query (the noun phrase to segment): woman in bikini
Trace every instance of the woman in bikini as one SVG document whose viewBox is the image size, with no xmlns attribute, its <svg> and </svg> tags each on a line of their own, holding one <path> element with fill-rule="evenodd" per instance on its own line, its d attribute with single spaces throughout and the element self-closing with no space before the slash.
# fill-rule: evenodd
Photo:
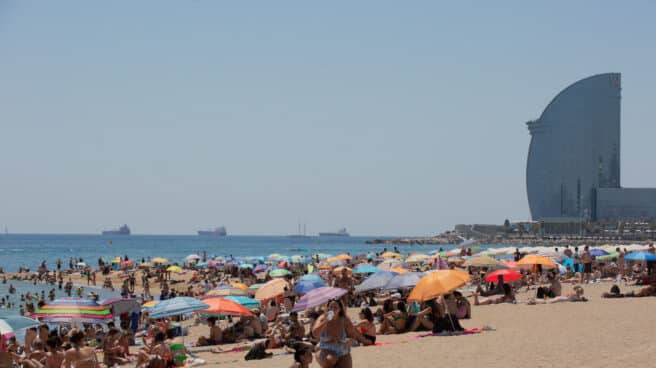
<svg viewBox="0 0 656 368">
<path fill-rule="evenodd" d="M 367 307 L 361 310 L 359 314 L 360 321 L 355 326 L 359 332 L 373 344 L 375 344 L 376 338 L 376 327 L 375 327 L 373 314 L 370 309 Z"/>
<path fill-rule="evenodd" d="M 69 334 L 69 340 L 72 346 L 72 348 L 66 351 L 64 354 L 63 368 L 69 368 L 73 367 L 78 368 L 96 368 L 100 366 L 94 349 L 90 347 L 84 347 L 84 333 L 80 330 L 76 329 L 72 329 Z"/>
<path fill-rule="evenodd" d="M 169 347 L 165 342 L 166 335 L 163 332 L 159 331 L 154 336 L 152 345 L 146 350 L 140 350 L 137 362 L 137 368 L 166 368 L 174 365 L 173 357 Z"/>
<path fill-rule="evenodd" d="M 315 323 L 312 329 L 313 336 L 320 339 L 319 346 L 319 352 L 316 357 L 319 364 L 322 368 L 352 368 L 352 360 L 350 352 L 350 337 L 366 345 L 370 345 L 372 343 L 360 334 L 354 327 L 349 318 L 346 316 L 343 304 L 338 299 L 333 299 L 327 303 L 327 312 L 321 315 Z"/>
<path fill-rule="evenodd" d="M 107 334 L 103 342 L 103 351 L 104 355 L 103 362 L 107 367 L 112 367 L 117 364 L 119 365 L 126 364 L 130 360 L 122 357 L 123 353 L 123 347 L 121 347 L 119 342 L 120 336 L 120 331 L 115 328 L 111 328 Z"/>
</svg>

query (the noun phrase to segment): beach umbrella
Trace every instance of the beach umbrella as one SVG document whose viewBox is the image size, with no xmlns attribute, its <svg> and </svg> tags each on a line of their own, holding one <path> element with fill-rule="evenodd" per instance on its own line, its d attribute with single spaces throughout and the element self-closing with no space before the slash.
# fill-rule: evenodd
<svg viewBox="0 0 656 368">
<path fill-rule="evenodd" d="M 410 294 L 407 299 L 409 301 L 426 301 L 451 292 L 464 285 L 470 280 L 470 276 L 465 272 L 458 270 L 439 270 L 427 274 L 421 278 Z"/>
<path fill-rule="evenodd" d="M 379 269 L 374 266 L 370 264 L 361 264 L 357 266 L 356 266 L 353 272 L 357 274 L 366 274 L 375 273 L 379 271 Z"/>
<path fill-rule="evenodd" d="M 489 256 L 484 256 L 486 255 L 480 256 L 481 255 L 473 257 L 464 262 L 464 266 L 469 267 L 498 267 L 502 266 L 499 261 Z"/>
<path fill-rule="evenodd" d="M 656 261 L 656 255 L 645 251 L 639 251 L 637 252 L 633 252 L 629 254 L 624 257 L 625 260 L 642 261 Z"/>
<path fill-rule="evenodd" d="M 99 304 L 108 307 L 115 315 L 119 315 L 124 313 L 129 312 L 134 308 L 140 306 L 136 299 L 132 298 L 124 298 L 116 297 L 114 298 L 110 298 L 102 300 Z"/>
<path fill-rule="evenodd" d="M 281 278 L 277 278 L 267 282 L 258 289 L 255 294 L 255 299 L 260 301 L 265 300 L 272 299 L 278 296 L 283 294 L 285 288 L 289 289 L 289 285 L 287 281 Z"/>
<path fill-rule="evenodd" d="M 366 278 L 360 285 L 356 286 L 355 291 L 357 293 L 380 289 L 384 288 L 387 284 L 396 274 L 396 273 L 385 271 L 380 271 L 373 274 Z"/>
<path fill-rule="evenodd" d="M 248 290 L 252 292 L 254 292 L 260 288 L 260 287 L 264 285 L 264 283 L 257 283 L 252 285 L 250 285 Z"/>
<path fill-rule="evenodd" d="M 319 269 L 323 270 L 327 270 L 332 269 L 332 266 L 331 265 L 326 263 L 322 263 L 319 267 Z"/>
<path fill-rule="evenodd" d="M 401 274 L 407 273 L 410 272 L 409 270 L 402 267 L 396 267 L 389 270 L 389 271 L 394 273 Z"/>
<path fill-rule="evenodd" d="M 600 261 L 607 261 L 619 258 L 619 253 L 617 252 L 612 252 L 608 254 L 603 256 L 597 256 L 596 259 Z"/>
<path fill-rule="evenodd" d="M 599 257 L 600 256 L 604 256 L 609 254 L 608 252 L 602 249 L 596 248 L 594 248 L 589 250 L 589 252 L 591 256 Z"/>
<path fill-rule="evenodd" d="M 256 300 L 249 297 L 241 296 L 225 296 L 224 299 L 233 301 L 238 303 L 246 308 L 250 310 L 261 307 L 260 306 L 260 302 Z"/>
<path fill-rule="evenodd" d="M 195 264 L 195 267 L 201 268 L 205 267 L 208 267 L 209 263 L 207 262 L 199 262 Z"/>
<path fill-rule="evenodd" d="M 243 316 L 253 316 L 253 313 L 244 306 L 234 301 L 222 298 L 209 298 L 202 301 L 207 304 L 208 308 L 198 311 L 203 314 L 218 315 Z"/>
<path fill-rule="evenodd" d="M 121 264 L 121 268 L 125 269 L 130 268 L 134 266 L 134 264 L 133 260 L 126 260 L 128 261 L 123 261 Z"/>
<path fill-rule="evenodd" d="M 243 283 L 234 282 L 229 285 L 245 291 L 249 289 L 248 285 L 247 285 Z"/>
<path fill-rule="evenodd" d="M 402 262 L 396 259 L 388 259 L 384 261 L 377 265 L 378 270 L 388 271 L 392 269 L 393 268 L 402 266 Z"/>
<path fill-rule="evenodd" d="M 39 321 L 34 319 L 21 316 L 2 316 L 0 319 L 0 334 L 9 336 L 9 337 L 13 335 L 14 331 L 18 330 L 22 330 L 40 325 Z"/>
<path fill-rule="evenodd" d="M 395 258 L 396 259 L 401 259 L 404 257 L 400 254 L 395 252 L 386 252 L 381 255 L 382 258 L 387 259 Z"/>
<path fill-rule="evenodd" d="M 156 257 L 151 260 L 152 263 L 157 264 L 168 264 L 169 262 L 169 260 L 165 258 L 160 257 Z"/>
<path fill-rule="evenodd" d="M 430 256 L 425 254 L 413 254 L 409 256 L 408 256 L 406 260 L 407 263 L 420 263 L 430 258 Z"/>
<path fill-rule="evenodd" d="M 149 301 L 141 305 L 141 309 L 149 312 L 153 309 L 152 308 L 158 304 L 158 301 L 156 301 L 152 300 L 154 301 Z"/>
<path fill-rule="evenodd" d="M 297 282 L 294 286 L 295 290 L 298 294 L 304 294 L 314 289 L 319 288 L 325 286 L 325 284 L 322 279 L 321 281 L 301 281 Z"/>
<path fill-rule="evenodd" d="M 297 301 L 291 311 L 302 311 L 311 308 L 319 306 L 326 303 L 332 299 L 339 298 L 346 294 L 347 290 L 339 288 L 329 287 L 322 287 L 313 290 L 304 295 L 301 299 Z"/>
<path fill-rule="evenodd" d="M 187 263 L 200 260 L 202 257 L 196 254 L 190 254 L 183 259 L 185 263 Z"/>
<path fill-rule="evenodd" d="M 273 253 L 268 256 L 268 259 L 272 261 L 276 261 L 284 258 L 285 257 L 281 254 L 277 253 Z"/>
<path fill-rule="evenodd" d="M 506 267 L 511 268 L 518 268 L 517 262 L 508 260 L 501 260 L 501 264 L 502 262 Z"/>
<path fill-rule="evenodd" d="M 402 289 L 414 287 L 418 282 L 424 275 L 419 272 L 408 272 L 403 274 L 399 274 L 395 276 L 387 283 L 383 289 L 384 290 Z"/>
<path fill-rule="evenodd" d="M 173 266 L 169 266 L 166 270 L 166 271 L 173 272 L 181 272 L 183 271 L 182 267 L 174 265 Z"/>
<path fill-rule="evenodd" d="M 340 260 L 344 261 L 351 260 L 352 258 L 351 256 L 345 253 L 343 253 L 341 254 L 336 256 L 337 259 Z"/>
<path fill-rule="evenodd" d="M 175 298 L 169 299 L 159 302 L 156 306 L 152 308 L 151 317 L 156 319 L 165 317 L 190 313 L 208 308 L 209 305 L 197 299 L 189 297 L 177 297 Z"/>
<path fill-rule="evenodd" d="M 281 269 L 276 269 L 269 272 L 269 275 L 272 277 L 284 277 L 292 274 L 290 271 L 283 268 L 279 268 Z"/>
<path fill-rule="evenodd" d="M 239 288 L 232 286 L 220 286 L 216 288 L 207 292 L 204 297 L 212 297 L 233 296 L 244 296 L 248 295 L 248 292 Z"/>
<path fill-rule="evenodd" d="M 52 323 L 59 323 L 63 322 L 68 323 L 75 321 L 83 323 L 105 323 L 114 319 L 114 317 L 108 308 L 92 300 L 77 298 L 65 298 L 61 299 L 57 299 L 37 310 L 32 316 L 43 322 Z"/>
<path fill-rule="evenodd" d="M 527 255 L 518 261 L 516 264 L 519 267 L 524 267 L 522 268 L 530 267 L 536 265 L 540 265 L 545 268 L 555 268 L 558 266 L 554 262 L 549 259 L 545 257 L 534 255 Z"/>
<path fill-rule="evenodd" d="M 315 281 L 322 282 L 324 281 L 318 274 L 314 273 L 310 274 L 304 275 L 301 277 L 300 277 L 299 281 Z"/>
<path fill-rule="evenodd" d="M 255 267 L 251 264 L 247 263 L 243 263 L 239 265 L 239 268 L 242 269 L 252 269 Z"/>
<path fill-rule="evenodd" d="M 261 264 L 262 265 L 258 265 L 253 269 L 253 273 L 257 273 L 265 271 L 268 269 L 268 266 Z"/>
<path fill-rule="evenodd" d="M 489 282 L 493 282 L 495 283 L 499 281 L 499 276 L 503 276 L 503 282 L 512 282 L 521 279 L 522 275 L 518 272 L 513 270 L 507 269 L 501 269 L 489 273 L 485 276 L 485 280 Z"/>
</svg>

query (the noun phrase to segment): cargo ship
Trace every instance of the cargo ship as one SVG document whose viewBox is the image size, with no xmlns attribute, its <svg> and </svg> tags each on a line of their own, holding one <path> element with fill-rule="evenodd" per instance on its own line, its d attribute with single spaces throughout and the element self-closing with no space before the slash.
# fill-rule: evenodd
<svg viewBox="0 0 656 368">
<path fill-rule="evenodd" d="M 131 233 L 130 228 L 125 223 L 124 225 L 118 228 L 119 229 L 108 230 L 102 231 L 102 235 L 130 235 Z"/>
<path fill-rule="evenodd" d="M 198 235 L 201 236 L 226 236 L 227 234 L 226 228 L 223 226 L 216 228 L 212 230 L 198 230 Z"/>
<path fill-rule="evenodd" d="M 339 231 L 335 232 L 323 232 L 319 233 L 319 236 L 322 237 L 348 237 L 351 235 L 347 232 L 346 228 L 341 228 Z"/>
</svg>

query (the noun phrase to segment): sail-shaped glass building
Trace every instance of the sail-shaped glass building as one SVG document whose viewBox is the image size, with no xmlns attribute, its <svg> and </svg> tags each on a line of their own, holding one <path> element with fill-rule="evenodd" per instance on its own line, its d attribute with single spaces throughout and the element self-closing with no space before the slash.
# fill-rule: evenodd
<svg viewBox="0 0 656 368">
<path fill-rule="evenodd" d="M 620 144 L 621 76 L 618 72 L 592 76 L 578 81 L 561 91 L 548 105 L 538 119 L 527 123 L 531 138 L 528 156 L 526 177 L 529 206 L 534 220 L 573 218 L 610 221 L 636 219 L 656 219 L 656 189 L 646 188 L 621 188 L 620 183 Z"/>
</svg>

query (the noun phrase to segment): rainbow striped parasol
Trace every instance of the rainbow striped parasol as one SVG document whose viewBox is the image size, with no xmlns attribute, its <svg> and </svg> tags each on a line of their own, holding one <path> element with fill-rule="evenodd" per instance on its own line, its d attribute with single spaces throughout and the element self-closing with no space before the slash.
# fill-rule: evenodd
<svg viewBox="0 0 656 368">
<path fill-rule="evenodd" d="M 83 323 L 107 323 L 115 318 L 107 307 L 91 300 L 79 298 L 64 298 L 55 300 L 42 308 L 37 310 L 32 316 L 43 322 L 54 323 L 80 322 Z"/>
</svg>

